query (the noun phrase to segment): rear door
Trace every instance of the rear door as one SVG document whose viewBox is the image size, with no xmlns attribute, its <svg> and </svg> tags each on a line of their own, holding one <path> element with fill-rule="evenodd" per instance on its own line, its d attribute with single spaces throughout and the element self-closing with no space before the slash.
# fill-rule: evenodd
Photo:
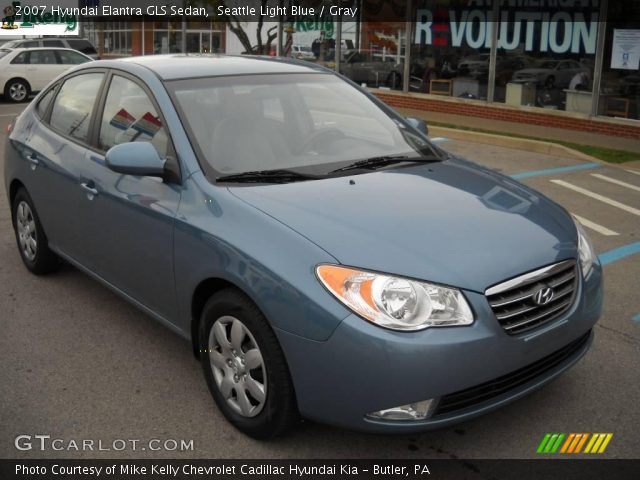
<svg viewBox="0 0 640 480">
<path fill-rule="evenodd" d="M 78 205 L 83 195 L 79 180 L 79 176 L 85 159 L 88 146 L 89 128 L 94 109 L 105 75 L 105 71 L 91 71 L 72 76 L 56 85 L 39 98 L 34 114 L 38 118 L 24 142 L 22 155 L 29 168 L 24 178 L 27 188 L 34 202 L 52 246 L 75 259 L 79 258 L 81 247 L 84 241 L 77 219 Z"/>
<path fill-rule="evenodd" d="M 59 63 L 54 50 L 33 50 L 29 52 L 26 71 L 26 77 L 30 85 L 32 91 L 40 91 L 60 74 L 70 67 L 64 66 Z"/>
</svg>

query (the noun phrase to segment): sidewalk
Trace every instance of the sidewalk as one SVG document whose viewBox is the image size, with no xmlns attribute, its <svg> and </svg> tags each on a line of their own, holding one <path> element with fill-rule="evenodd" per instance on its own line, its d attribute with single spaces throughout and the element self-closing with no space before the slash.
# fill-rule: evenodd
<svg viewBox="0 0 640 480">
<path fill-rule="evenodd" d="M 640 153 L 640 139 L 624 138 L 566 129 L 549 128 L 544 126 L 494 120 L 470 116 L 464 116 L 439 112 L 433 112 L 402 108 L 397 108 L 403 115 L 412 116 L 434 122 L 441 123 L 504 134 L 511 134 L 554 141 L 560 141 L 626 151 Z"/>
</svg>

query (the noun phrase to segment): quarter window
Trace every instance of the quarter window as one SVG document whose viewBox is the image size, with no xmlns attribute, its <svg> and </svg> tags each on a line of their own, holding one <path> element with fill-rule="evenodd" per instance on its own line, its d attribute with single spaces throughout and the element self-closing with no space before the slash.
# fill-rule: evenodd
<svg viewBox="0 0 640 480">
<path fill-rule="evenodd" d="M 36 109 L 37 112 L 40 117 L 44 117 L 50 103 L 55 93 L 55 87 L 54 87 L 44 94 L 37 104 Z"/>
<path fill-rule="evenodd" d="M 94 104 L 102 82 L 104 73 L 90 73 L 75 76 L 66 81 L 62 86 L 54 102 L 50 120 L 51 126 L 62 133 L 84 142 L 87 142 L 88 131 Z"/>
<path fill-rule="evenodd" d="M 29 53 L 30 52 L 23 52 L 19 54 L 10 62 L 13 64 L 26 64 Z"/>
<path fill-rule="evenodd" d="M 64 64 L 80 64 L 85 63 L 90 60 L 80 54 L 72 51 L 60 50 L 57 53 L 59 59 L 59 63 Z"/>
<path fill-rule="evenodd" d="M 167 155 L 168 136 L 159 115 L 145 91 L 136 83 L 123 77 L 115 75 L 111 82 L 105 105 L 100 128 L 99 141 L 99 147 L 105 151 L 116 145 L 127 142 L 140 141 L 149 142 L 153 144 L 161 156 Z"/>
</svg>

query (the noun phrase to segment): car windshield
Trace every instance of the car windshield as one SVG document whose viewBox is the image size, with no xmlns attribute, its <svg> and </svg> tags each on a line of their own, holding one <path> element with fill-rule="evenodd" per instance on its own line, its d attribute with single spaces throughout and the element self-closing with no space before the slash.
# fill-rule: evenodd
<svg viewBox="0 0 640 480">
<path fill-rule="evenodd" d="M 284 169 L 300 171 L 309 174 L 324 175 L 335 169 L 359 160 L 383 156 L 405 156 L 409 159 L 427 156 L 443 158 L 442 154 L 422 136 L 385 112 L 363 93 L 334 74 L 273 74 L 215 77 L 171 81 L 167 84 L 199 155 L 206 163 L 204 168 L 216 176 L 266 170 Z"/>
</svg>

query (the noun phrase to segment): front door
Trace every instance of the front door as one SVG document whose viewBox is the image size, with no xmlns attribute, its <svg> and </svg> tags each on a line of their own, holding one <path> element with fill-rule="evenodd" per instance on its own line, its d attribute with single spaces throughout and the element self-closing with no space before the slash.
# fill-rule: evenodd
<svg viewBox="0 0 640 480">
<path fill-rule="evenodd" d="M 108 88 L 103 112 L 99 112 L 97 122 L 99 152 L 88 150 L 81 175 L 85 193 L 79 208 L 79 224 L 83 230 L 85 246 L 84 264 L 101 277 L 164 318 L 174 318 L 176 308 L 173 269 L 173 235 L 174 221 L 180 198 L 181 190 L 179 185 L 162 181 L 158 178 L 125 175 L 113 172 L 106 167 L 104 155 L 109 148 L 121 143 L 136 141 L 152 142 L 162 157 L 167 157 L 172 147 L 161 117 L 146 91 L 134 79 L 114 74 Z"/>
</svg>

